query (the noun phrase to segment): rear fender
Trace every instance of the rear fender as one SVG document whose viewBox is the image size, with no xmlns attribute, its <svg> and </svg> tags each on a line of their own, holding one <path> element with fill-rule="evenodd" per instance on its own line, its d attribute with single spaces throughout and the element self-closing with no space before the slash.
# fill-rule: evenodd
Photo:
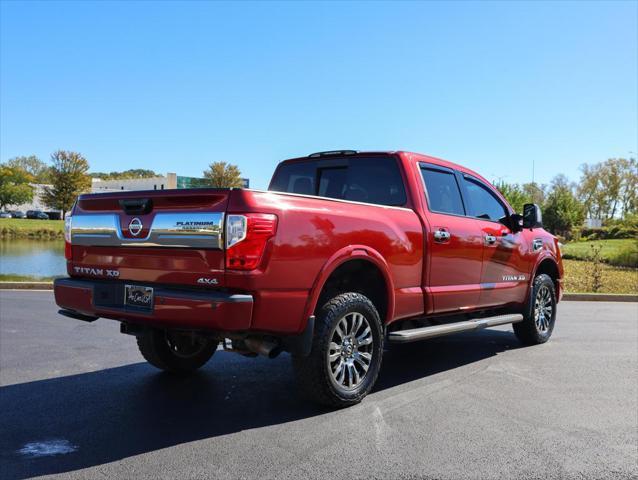
<svg viewBox="0 0 638 480">
<path fill-rule="evenodd" d="M 378 268 L 382 275 L 386 284 L 387 290 L 387 309 L 386 318 L 381 320 L 386 324 L 393 318 L 395 305 L 394 284 L 391 277 L 387 263 L 381 254 L 368 246 L 360 245 L 351 245 L 341 249 L 328 259 L 320 271 L 315 281 L 311 290 L 304 314 L 304 318 L 308 318 L 314 314 L 322 289 L 332 273 L 340 266 L 345 263 L 352 260 L 363 260 L 371 263 Z"/>
</svg>

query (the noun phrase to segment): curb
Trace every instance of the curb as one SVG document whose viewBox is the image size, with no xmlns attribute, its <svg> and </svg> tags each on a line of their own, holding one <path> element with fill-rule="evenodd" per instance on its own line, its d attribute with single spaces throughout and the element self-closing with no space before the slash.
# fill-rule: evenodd
<svg viewBox="0 0 638 480">
<path fill-rule="evenodd" d="M 638 302 L 638 294 L 614 294 L 592 293 L 564 293 L 562 299 L 564 301 L 587 301 L 610 302 Z"/>
<path fill-rule="evenodd" d="M 638 294 L 613 294 L 591 293 L 564 293 L 561 301 L 588 301 L 611 302 L 638 302 Z M 53 282 L 0 282 L 0 290 L 53 290 Z"/>
<path fill-rule="evenodd" d="M 53 290 L 53 282 L 0 282 L 0 290 Z"/>
</svg>

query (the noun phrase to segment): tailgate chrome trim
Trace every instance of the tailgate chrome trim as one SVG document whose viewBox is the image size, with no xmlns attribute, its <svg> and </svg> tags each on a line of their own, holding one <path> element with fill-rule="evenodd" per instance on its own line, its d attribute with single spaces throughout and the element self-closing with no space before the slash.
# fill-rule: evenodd
<svg viewBox="0 0 638 480">
<path fill-rule="evenodd" d="M 199 248 L 212 249 L 221 249 L 223 244 L 224 212 L 200 213 L 185 213 L 157 213 L 154 217 L 147 236 L 143 238 L 128 238 L 123 236 L 119 216 L 115 214 L 80 214 L 72 217 L 71 240 L 73 245 L 90 246 L 141 247 Z"/>
</svg>

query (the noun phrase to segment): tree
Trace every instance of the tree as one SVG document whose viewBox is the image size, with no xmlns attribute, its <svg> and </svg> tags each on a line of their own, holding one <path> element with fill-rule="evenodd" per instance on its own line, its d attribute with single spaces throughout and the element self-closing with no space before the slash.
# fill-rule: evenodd
<svg viewBox="0 0 638 480">
<path fill-rule="evenodd" d="M 517 184 L 511 184 L 501 181 L 494 184 L 494 185 L 501 193 L 516 212 L 521 213 L 523 212 L 523 205 L 526 203 L 531 203 L 531 197 L 527 195 L 521 186 Z"/>
<path fill-rule="evenodd" d="M 51 156 L 51 163 L 52 187 L 46 187 L 43 194 L 42 199 L 45 204 L 51 208 L 62 210 L 63 219 L 67 211 L 71 209 L 78 195 L 90 189 L 91 185 L 91 180 L 87 173 L 89 166 L 88 162 L 81 154 L 69 151 L 60 150 L 55 152 Z"/>
<path fill-rule="evenodd" d="M 33 177 L 32 182 L 37 183 L 49 183 L 51 179 L 49 166 L 34 155 L 28 156 L 19 156 L 9 159 L 6 163 L 7 166 L 14 168 L 19 168 L 23 170 Z"/>
<path fill-rule="evenodd" d="M 588 217 L 601 219 L 607 222 L 614 218 L 623 217 L 630 215 L 638 210 L 638 197 L 636 192 L 638 185 L 638 168 L 635 159 L 612 158 L 594 165 L 585 165 L 581 166 L 582 177 L 577 192 L 579 198 L 584 205 Z"/>
<path fill-rule="evenodd" d="M 122 172 L 113 171 L 109 173 L 103 172 L 95 172 L 88 174 L 93 178 L 99 178 L 103 180 L 137 179 L 142 178 L 150 178 L 160 176 L 152 170 L 144 169 L 130 169 Z"/>
<path fill-rule="evenodd" d="M 7 205 L 17 205 L 29 202 L 33 199 L 33 188 L 28 184 L 33 181 L 33 177 L 23 169 L 15 167 L 11 167 L 6 165 L 0 165 L 0 209 L 4 209 Z"/>
<path fill-rule="evenodd" d="M 533 203 L 538 205 L 542 207 L 545 202 L 546 192 L 546 185 L 540 185 L 534 182 L 522 184 L 522 188 L 526 196 L 529 200 L 529 203 Z"/>
<path fill-rule="evenodd" d="M 543 223 L 546 228 L 556 234 L 568 236 L 572 228 L 581 225 L 584 219 L 584 209 L 583 205 L 574 194 L 573 187 L 565 176 L 561 174 L 555 177 L 552 182 L 543 210 Z"/>
<path fill-rule="evenodd" d="M 243 183 L 240 170 L 236 165 L 229 164 L 225 162 L 215 162 L 209 165 L 209 169 L 204 171 L 203 175 L 209 185 L 215 188 L 223 188 L 242 187 Z"/>
</svg>

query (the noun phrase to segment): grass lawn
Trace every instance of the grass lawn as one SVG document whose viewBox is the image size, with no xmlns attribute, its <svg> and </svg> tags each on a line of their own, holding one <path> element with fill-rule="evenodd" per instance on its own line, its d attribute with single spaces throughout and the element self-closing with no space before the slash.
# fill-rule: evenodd
<svg viewBox="0 0 638 480">
<path fill-rule="evenodd" d="M 0 282 L 52 282 L 55 277 L 41 277 L 28 275 L 8 274 L 0 274 Z"/>
<path fill-rule="evenodd" d="M 602 274 L 602 289 L 597 293 L 638 294 L 638 269 L 634 268 L 618 267 L 606 264 L 601 264 Z M 570 293 L 583 293 L 592 292 L 591 280 L 592 278 L 591 272 L 592 264 L 589 262 L 563 259 L 565 274 L 565 290 Z"/>
<path fill-rule="evenodd" d="M 12 218 L 10 219 L 0 219 L 0 238 L 8 239 L 13 238 L 59 239 L 63 238 L 64 221 L 60 220 L 50 220 L 20 219 Z"/>
<path fill-rule="evenodd" d="M 592 252 L 592 246 L 598 246 L 602 247 L 600 254 L 602 260 L 613 265 L 638 267 L 638 240 L 634 239 L 612 239 L 608 240 L 600 240 L 576 242 L 566 243 L 562 248 L 563 259 L 582 260 L 588 260 Z"/>
</svg>

